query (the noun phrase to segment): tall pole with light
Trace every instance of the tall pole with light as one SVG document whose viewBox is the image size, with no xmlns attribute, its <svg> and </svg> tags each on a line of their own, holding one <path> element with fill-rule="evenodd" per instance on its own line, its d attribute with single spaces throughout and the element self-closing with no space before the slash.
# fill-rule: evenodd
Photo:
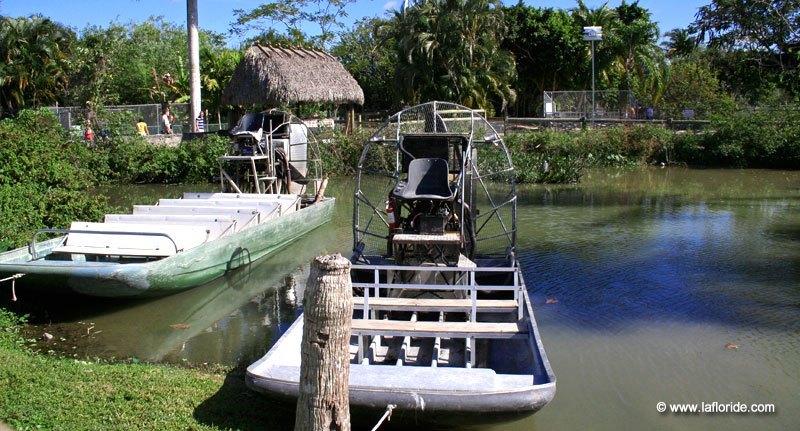
<svg viewBox="0 0 800 431">
<path fill-rule="evenodd" d="M 596 114 L 595 105 L 595 41 L 602 41 L 602 26 L 589 26 L 587 27 L 583 27 L 583 41 L 591 41 L 592 81 L 592 110 L 591 114 L 592 126 L 594 126 L 595 114 Z"/>
</svg>

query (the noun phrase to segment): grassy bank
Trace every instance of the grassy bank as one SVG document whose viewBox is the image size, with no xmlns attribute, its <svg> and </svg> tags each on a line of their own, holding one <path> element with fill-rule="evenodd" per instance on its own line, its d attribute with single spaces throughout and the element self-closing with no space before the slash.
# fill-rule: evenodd
<svg viewBox="0 0 800 431">
<path fill-rule="evenodd" d="M 270 406 L 265 400 L 245 389 L 241 371 L 220 372 L 197 370 L 158 365 L 138 364 L 113 364 L 87 360 L 62 359 L 30 352 L 25 346 L 26 342 L 20 334 L 20 321 L 16 316 L 0 308 L 0 420 L 20 430 L 41 429 L 129 430 L 134 429 L 182 430 L 189 429 L 284 429 L 291 426 L 293 414 Z"/>
</svg>

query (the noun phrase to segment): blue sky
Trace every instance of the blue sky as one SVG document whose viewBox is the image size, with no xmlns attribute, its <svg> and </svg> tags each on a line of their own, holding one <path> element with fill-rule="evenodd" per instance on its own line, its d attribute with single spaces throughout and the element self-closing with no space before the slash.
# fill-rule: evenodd
<svg viewBox="0 0 800 431">
<path fill-rule="evenodd" d="M 105 26 L 112 22 L 124 24 L 132 21 L 141 22 L 152 16 L 163 16 L 167 21 L 182 25 L 186 22 L 186 0 L 0 0 L 0 14 L 14 17 L 40 14 L 78 30 L 90 25 Z M 698 7 L 709 4 L 711 0 L 640 0 L 638 4 L 650 10 L 654 21 L 658 22 L 662 33 L 674 28 L 686 26 L 692 22 Z M 258 0 L 199 0 L 199 20 L 201 28 L 219 33 L 227 33 L 233 18 L 233 9 L 251 10 L 263 2 Z M 349 21 L 369 16 L 379 16 L 402 5 L 402 0 L 359 0 L 348 7 Z M 524 3 L 542 7 L 549 7 L 565 9 L 573 8 L 577 4 L 575 0 L 529 0 Z M 600 0 L 585 0 L 586 5 L 592 8 L 601 6 L 606 1 Z M 609 6 L 614 7 L 620 4 L 622 0 L 608 0 Z M 234 45 L 238 44 L 238 40 L 234 37 L 229 42 Z M 504 4 L 515 4 L 516 0 L 504 1 Z"/>
</svg>

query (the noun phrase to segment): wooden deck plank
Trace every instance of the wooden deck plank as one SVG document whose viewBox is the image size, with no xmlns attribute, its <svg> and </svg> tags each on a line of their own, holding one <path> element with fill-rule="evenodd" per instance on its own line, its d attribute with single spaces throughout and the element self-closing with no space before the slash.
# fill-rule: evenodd
<svg viewBox="0 0 800 431">
<path fill-rule="evenodd" d="M 428 298 L 401 298 L 381 297 L 377 298 L 369 297 L 369 303 L 370 309 L 381 310 L 416 311 L 471 311 L 472 303 L 471 299 L 450 299 Z M 483 312 L 492 312 L 513 311 L 517 309 L 517 304 L 515 300 L 490 300 L 480 299 L 475 302 L 477 310 Z M 364 297 L 354 297 L 354 308 L 359 309 L 364 309 Z"/>
<path fill-rule="evenodd" d="M 415 322 L 405 321 L 368 319 L 352 319 L 352 335 L 370 335 L 456 338 L 472 337 L 477 338 L 512 338 L 527 337 L 527 326 L 522 323 L 467 322 L 443 322 L 419 321 Z"/>
</svg>

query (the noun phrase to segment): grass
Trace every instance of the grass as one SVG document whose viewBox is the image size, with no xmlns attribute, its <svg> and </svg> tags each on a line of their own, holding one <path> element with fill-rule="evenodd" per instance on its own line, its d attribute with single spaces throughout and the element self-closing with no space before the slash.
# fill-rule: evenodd
<svg viewBox="0 0 800 431">
<path fill-rule="evenodd" d="M 107 430 L 156 429 L 161 430 L 286 429 L 292 427 L 293 413 L 272 405 L 263 398 L 249 391 L 244 385 L 242 369 L 215 371 L 190 369 L 163 365 L 112 363 L 96 360 L 75 360 L 34 353 L 26 348 L 26 342 L 20 334 L 21 320 L 6 310 L 0 308 L 0 420 L 19 430 L 40 429 L 45 430 L 56 429 Z"/>
</svg>

